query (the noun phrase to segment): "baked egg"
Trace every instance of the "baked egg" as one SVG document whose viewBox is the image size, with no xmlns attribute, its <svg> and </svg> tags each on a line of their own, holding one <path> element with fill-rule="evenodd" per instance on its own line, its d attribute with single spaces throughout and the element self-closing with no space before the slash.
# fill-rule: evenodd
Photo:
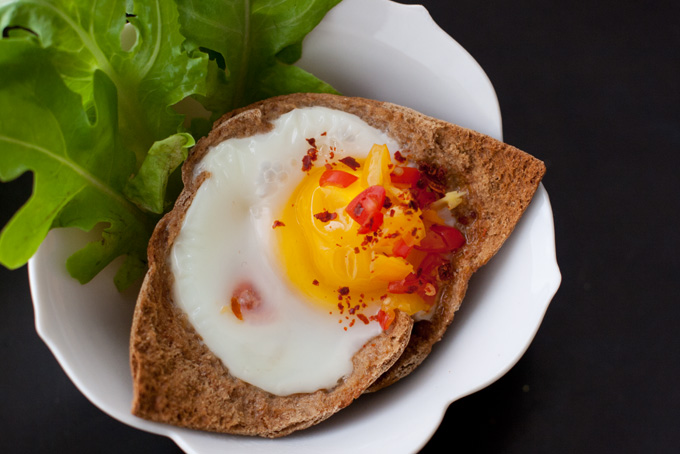
<svg viewBox="0 0 680 454">
<path fill-rule="evenodd" d="M 461 201 L 462 193 L 446 192 L 428 179 L 427 173 L 408 164 L 395 140 L 353 115 L 324 107 L 297 108 L 277 118 L 269 132 L 242 138 L 230 138 L 211 148 L 195 169 L 194 178 L 204 177 L 188 209 L 170 255 L 175 303 L 182 309 L 209 349 L 223 362 L 233 376 L 278 396 L 332 388 L 352 371 L 352 357 L 367 341 L 389 328 L 397 310 L 425 318 L 435 304 L 439 281 L 446 278 L 448 258 L 466 240 L 446 216 Z"/>
</svg>

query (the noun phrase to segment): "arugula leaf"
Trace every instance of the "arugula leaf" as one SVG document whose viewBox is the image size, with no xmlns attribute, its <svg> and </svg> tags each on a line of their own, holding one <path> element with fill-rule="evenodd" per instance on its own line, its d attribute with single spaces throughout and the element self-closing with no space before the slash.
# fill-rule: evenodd
<svg viewBox="0 0 680 454">
<path fill-rule="evenodd" d="M 275 95 L 297 92 L 336 92 L 332 87 L 299 68 L 290 65 L 300 58 L 303 39 L 340 0 L 280 0 L 275 2 L 264 0 L 226 0 L 218 2 L 196 2 L 192 0 L 176 0 L 180 13 L 181 32 L 187 39 L 187 46 L 194 49 L 202 49 L 211 53 L 218 53 L 223 59 L 211 61 L 209 80 L 206 96 L 195 96 L 207 109 L 213 112 L 212 120 L 233 109 Z M 225 68 L 219 67 L 223 60 Z"/>
<path fill-rule="evenodd" d="M 170 107 L 191 94 L 205 94 L 205 81 L 208 57 L 203 54 L 189 55 L 182 47 L 184 38 L 179 31 L 177 5 L 169 1 L 136 0 L 132 4 L 131 17 L 127 18 L 137 37 L 131 49 L 125 50 L 121 45 L 121 37 L 126 21 L 126 3 L 118 0 L 33 0 L 15 2 L 0 7 L 0 30 L 10 27 L 20 27 L 30 30 L 38 36 L 43 47 L 50 50 L 49 57 L 69 88 L 82 96 L 83 103 L 89 110 L 93 100 L 93 77 L 97 70 L 104 72 L 117 88 L 119 109 L 118 120 L 122 132 L 122 145 L 134 151 L 138 167 L 153 143 L 176 133 L 184 118 Z"/>
<path fill-rule="evenodd" d="M 28 171 L 34 172 L 34 190 L 29 200 L 5 226 L 0 237 L 0 262 L 11 269 L 23 265 L 37 249 L 50 228 L 72 226 L 88 231 L 100 223 L 105 223 L 102 240 L 89 245 L 74 256 L 67 265 L 71 274 L 82 282 L 88 281 L 117 256 L 127 255 L 130 269 L 146 261 L 146 246 L 157 217 L 145 214 L 123 196 L 123 189 L 135 166 L 134 152 L 120 146 L 117 124 L 117 89 L 103 72 L 97 70 L 92 77 L 92 118 L 84 108 L 80 96 L 69 90 L 47 57 L 49 52 L 29 39 L 0 39 L 0 146 L 0 180 L 9 181 Z M 121 272 L 118 281 L 120 285 L 129 284 L 124 275 L 134 278 L 127 269 Z"/>
</svg>

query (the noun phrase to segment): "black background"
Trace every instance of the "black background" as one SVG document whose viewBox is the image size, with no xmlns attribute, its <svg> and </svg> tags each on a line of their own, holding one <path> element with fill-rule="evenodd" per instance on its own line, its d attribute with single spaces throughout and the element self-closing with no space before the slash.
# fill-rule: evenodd
<svg viewBox="0 0 680 454">
<path fill-rule="evenodd" d="M 496 90 L 502 110 L 504 140 L 546 161 L 548 171 L 544 180 L 554 211 L 558 261 L 564 279 L 530 348 L 514 368 L 490 387 L 451 404 L 440 428 L 423 452 L 451 451 L 521 453 L 680 452 L 680 353 L 677 328 L 680 323 L 678 213 L 680 209 L 679 159 L 680 145 L 680 9 L 675 2 L 610 1 L 588 2 L 434 0 L 417 2 L 425 5 L 437 23 L 469 51 L 485 70 Z M 135 430 L 105 415 L 79 394 L 35 332 L 26 268 L 11 272 L 0 268 L 0 452 L 180 453 L 171 440 Z M 29 195 L 31 177 L 24 176 L 14 183 L 0 185 L 2 226 Z"/>
</svg>

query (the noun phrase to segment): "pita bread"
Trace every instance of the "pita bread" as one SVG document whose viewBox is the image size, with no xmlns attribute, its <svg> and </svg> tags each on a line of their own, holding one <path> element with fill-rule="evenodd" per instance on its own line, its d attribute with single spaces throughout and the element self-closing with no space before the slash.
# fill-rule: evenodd
<svg viewBox="0 0 680 454">
<path fill-rule="evenodd" d="M 409 374 L 424 360 L 450 324 L 465 295 L 469 278 L 493 256 L 510 234 L 529 203 L 545 171 L 543 163 L 518 149 L 476 132 L 429 117 L 407 108 L 384 102 L 322 94 L 295 94 L 266 100 L 227 114 L 216 122 L 210 134 L 199 141 L 183 167 L 184 189 L 175 206 L 157 225 L 149 245 L 149 269 L 137 302 L 131 336 L 131 363 L 134 387 L 133 414 L 147 419 L 201 430 L 270 437 L 282 436 L 318 423 L 349 404 L 364 392 L 378 390 Z M 469 222 L 463 229 L 468 241 L 452 259 L 453 277 L 443 284 L 438 303 L 430 320 L 414 321 L 401 312 L 391 327 L 363 347 L 353 358 L 354 371 L 333 389 L 288 396 L 275 396 L 230 375 L 228 367 L 209 351 L 172 298 L 173 278 L 169 268 L 168 255 L 193 196 L 205 177 L 192 179 L 193 169 L 212 146 L 230 138 L 245 137 L 270 130 L 274 119 L 294 108 L 322 106 L 351 113 L 391 136 L 402 145 L 403 154 L 411 161 L 430 164 L 442 170 L 447 188 L 466 190 L 465 202 L 455 209 L 454 215 Z"/>
</svg>

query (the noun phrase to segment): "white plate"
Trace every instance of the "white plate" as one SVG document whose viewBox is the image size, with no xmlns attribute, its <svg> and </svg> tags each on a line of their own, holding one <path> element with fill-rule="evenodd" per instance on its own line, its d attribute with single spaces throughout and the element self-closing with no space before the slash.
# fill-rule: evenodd
<svg viewBox="0 0 680 454">
<path fill-rule="evenodd" d="M 130 415 L 132 388 L 128 359 L 129 334 L 136 292 L 118 293 L 112 283 L 113 265 L 83 287 L 65 273 L 65 258 L 86 241 L 84 234 L 71 230 L 52 231 L 28 266 L 35 310 L 37 330 L 75 385 L 99 408 L 120 421 L 140 429 L 170 437 L 187 453 L 336 453 L 415 452 L 423 446 L 438 427 L 448 404 L 495 381 L 516 363 L 530 343 L 561 280 L 555 257 L 554 236 L 551 206 L 542 184 L 519 225 L 497 256 L 472 279 L 466 299 L 449 332 L 422 366 L 407 378 L 381 392 L 360 398 L 357 402 L 320 425 L 282 439 L 271 440 L 204 433 L 149 422 Z M 301 65 L 347 94 L 386 100 L 501 138 L 501 120 L 495 92 L 483 71 L 466 51 L 436 25 L 422 6 L 406 6 L 383 0 L 343 0 L 306 39 Z"/>
</svg>

